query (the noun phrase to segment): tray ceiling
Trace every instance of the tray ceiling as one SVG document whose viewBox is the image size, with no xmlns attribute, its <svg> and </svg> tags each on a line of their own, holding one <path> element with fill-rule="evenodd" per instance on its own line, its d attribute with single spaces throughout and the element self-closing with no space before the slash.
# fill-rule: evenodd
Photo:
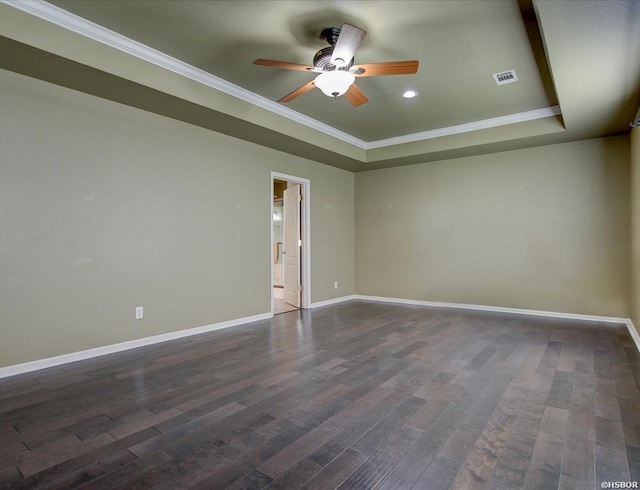
<svg viewBox="0 0 640 490">
<path fill-rule="evenodd" d="M 639 1 L 537 2 L 500 0 L 412 1 L 120 1 L 53 0 L 49 2 L 5 2 L 2 12 L 11 13 L 0 26 L 6 56 L 0 67 L 47 79 L 42 67 L 29 66 L 29 58 L 56 57 L 59 66 L 73 62 L 87 68 L 87 76 L 115 86 L 114 76 L 162 93 L 216 112 L 211 117 L 240 119 L 236 136 L 263 144 L 272 138 L 274 147 L 356 171 L 440 158 L 625 132 L 639 105 L 640 27 Z M 417 59 L 421 63 L 417 75 L 360 78 L 357 83 L 371 101 L 355 109 L 344 97 L 333 100 L 315 89 L 282 107 L 272 102 L 313 78 L 313 74 L 252 65 L 253 60 L 261 57 L 311 65 L 314 52 L 328 45 L 317 36 L 324 27 L 341 26 L 345 22 L 364 28 L 368 33 L 356 56 L 356 63 Z M 121 57 L 139 57 L 136 48 L 158 53 L 158 60 L 145 58 L 166 70 L 174 60 L 183 68 L 172 71 L 204 85 L 207 90 L 225 92 L 230 98 L 175 85 L 175 80 L 160 87 L 156 68 L 146 71 Z M 119 58 L 108 59 L 104 39 L 99 39 L 86 21 L 106 29 L 119 39 Z M 520 80 L 498 87 L 491 74 L 514 68 Z M 92 89 L 52 74 L 50 81 L 88 92 Z M 58 31 L 85 22 L 84 31 L 71 37 Z M 400 95 L 407 89 L 418 90 L 418 97 L 404 100 Z M 259 132 L 277 132 L 279 137 L 269 138 Z M 42 18 L 56 26 L 43 26 Z M 106 96 L 96 88 L 95 95 Z"/>
</svg>

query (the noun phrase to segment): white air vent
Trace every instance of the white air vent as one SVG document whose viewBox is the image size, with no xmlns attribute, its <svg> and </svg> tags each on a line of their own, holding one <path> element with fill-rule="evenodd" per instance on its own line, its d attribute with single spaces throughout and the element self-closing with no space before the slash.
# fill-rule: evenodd
<svg viewBox="0 0 640 490">
<path fill-rule="evenodd" d="M 516 73 L 514 69 L 498 73 L 492 75 L 497 85 L 502 85 L 510 83 L 517 82 L 518 78 Z"/>
</svg>

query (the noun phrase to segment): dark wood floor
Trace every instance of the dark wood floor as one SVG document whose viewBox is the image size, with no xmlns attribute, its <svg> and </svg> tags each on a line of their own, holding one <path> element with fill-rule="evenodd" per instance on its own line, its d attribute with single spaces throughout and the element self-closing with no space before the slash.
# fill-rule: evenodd
<svg viewBox="0 0 640 490">
<path fill-rule="evenodd" d="M 418 489 L 600 488 L 600 481 L 640 481 L 640 357 L 624 326 L 359 302 L 308 311 L 287 313 L 266 321 L 0 380 L 0 488 L 192 488 Z"/>
</svg>

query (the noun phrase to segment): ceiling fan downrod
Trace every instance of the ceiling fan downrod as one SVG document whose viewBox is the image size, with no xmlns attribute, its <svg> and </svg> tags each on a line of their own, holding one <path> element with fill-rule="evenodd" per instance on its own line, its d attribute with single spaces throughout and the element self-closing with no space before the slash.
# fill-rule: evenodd
<svg viewBox="0 0 640 490">
<path fill-rule="evenodd" d="M 333 27 L 322 30 L 319 37 L 324 40 L 333 47 L 336 43 L 339 37 L 341 30 L 340 28 Z"/>
</svg>

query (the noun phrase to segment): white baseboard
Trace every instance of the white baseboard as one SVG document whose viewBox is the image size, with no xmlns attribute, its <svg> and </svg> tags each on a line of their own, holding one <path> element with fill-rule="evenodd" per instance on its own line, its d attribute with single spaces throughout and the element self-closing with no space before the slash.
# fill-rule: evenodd
<svg viewBox="0 0 640 490">
<path fill-rule="evenodd" d="M 153 336 L 71 353 L 43 359 L 0 368 L 0 378 L 7 377 L 78 361 L 159 343 L 227 328 L 253 322 L 269 319 L 274 315 L 270 313 L 261 314 L 227 321 Z"/>
<path fill-rule="evenodd" d="M 597 322 L 620 324 L 626 325 L 630 335 L 640 354 L 640 336 L 631 319 L 619 317 L 610 317 L 590 315 L 554 312 L 539 310 L 518 309 L 512 308 L 478 305 L 434 302 L 395 298 L 360 295 L 354 295 L 354 299 L 370 301 L 423 306 L 442 308 L 463 309 L 470 310 L 517 314 L 522 315 L 579 320 Z"/>
<path fill-rule="evenodd" d="M 640 335 L 634 325 L 631 319 L 627 319 L 626 322 L 625 322 L 629 331 L 630 335 L 634 342 L 639 352 L 640 352 Z"/>
<path fill-rule="evenodd" d="M 447 308 L 506 313 L 534 316 L 591 321 L 609 323 L 626 324 L 628 319 L 620 317 L 610 317 L 589 315 L 533 310 L 491 306 L 454 303 L 446 303 L 384 297 L 360 295 L 355 295 L 355 299 L 371 301 L 435 307 L 440 308 Z"/>
<path fill-rule="evenodd" d="M 256 315 L 189 329 L 172 332 L 67 354 L 0 368 L 0 378 L 12 376 L 69 363 L 163 342 L 268 319 L 274 316 L 270 313 Z M 312 303 L 310 308 L 315 308 L 337 304 L 353 300 L 360 300 L 444 308 L 461 309 L 515 314 L 610 323 L 625 324 L 639 352 L 640 352 L 640 337 L 631 319 L 626 318 L 610 317 L 531 310 L 489 306 L 452 303 L 446 303 L 361 295 L 349 295 L 328 300 Z"/>
<path fill-rule="evenodd" d="M 341 303 L 355 299 L 357 299 L 355 295 L 347 295 L 349 296 L 345 296 L 328 300 L 317 302 L 311 304 L 311 308 L 315 308 L 320 307 L 332 305 L 336 304 Z"/>
</svg>

